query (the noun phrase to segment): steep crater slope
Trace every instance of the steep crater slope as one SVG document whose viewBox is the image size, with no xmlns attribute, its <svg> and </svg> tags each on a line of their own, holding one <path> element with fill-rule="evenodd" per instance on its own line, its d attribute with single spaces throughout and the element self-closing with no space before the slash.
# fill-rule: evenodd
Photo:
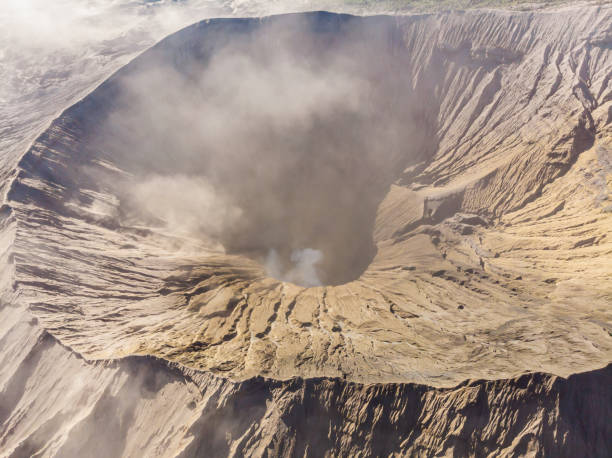
<svg viewBox="0 0 612 458">
<path fill-rule="evenodd" d="M 446 387 L 470 378 L 500 378 L 536 369 L 562 375 L 603 366 L 612 358 L 610 202 L 611 11 L 606 6 L 538 13 L 479 12 L 405 17 L 357 17 L 319 13 L 252 19 L 205 21 L 174 34 L 132 62 L 57 119 L 24 156 L 10 191 L 6 217 L 16 224 L 13 248 L 15 287 L 45 329 L 65 345 L 90 359 L 111 359 L 129 355 L 152 355 L 196 369 L 214 371 L 239 381 L 258 374 L 281 379 L 293 376 L 339 376 L 360 382 L 417 382 Z"/>
<path fill-rule="evenodd" d="M 203 22 L 172 35 L 113 76 L 81 102 L 64 112 L 24 155 L 0 215 L 0 288 L 0 456 L 484 456 L 609 456 L 612 448 L 609 418 L 611 365 L 606 366 L 612 353 L 611 217 L 611 12 L 609 7 L 575 7 L 540 13 L 473 12 L 409 17 L 358 18 L 324 13 Z M 313 251 L 324 257 L 313 263 Z"/>
</svg>

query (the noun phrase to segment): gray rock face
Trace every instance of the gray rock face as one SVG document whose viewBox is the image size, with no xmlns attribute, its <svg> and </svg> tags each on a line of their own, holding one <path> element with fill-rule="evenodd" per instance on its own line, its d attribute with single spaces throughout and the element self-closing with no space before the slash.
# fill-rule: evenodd
<svg viewBox="0 0 612 458">
<path fill-rule="evenodd" d="M 612 195 L 610 128 L 612 54 L 605 31 L 612 27 L 612 8 L 580 6 L 536 13 L 487 11 L 399 17 L 359 17 L 321 13 L 204 21 L 168 37 L 138 57 L 57 118 L 22 157 L 0 213 L 3 275 L 0 314 L 0 450 L 7 456 L 524 456 L 609 456 L 612 446 L 610 381 L 612 348 L 612 215 L 605 210 Z"/>
</svg>

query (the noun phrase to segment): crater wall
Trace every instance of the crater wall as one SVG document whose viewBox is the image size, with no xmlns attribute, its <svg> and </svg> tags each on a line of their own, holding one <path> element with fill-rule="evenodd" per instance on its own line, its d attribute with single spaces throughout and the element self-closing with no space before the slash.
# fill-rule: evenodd
<svg viewBox="0 0 612 458">
<path fill-rule="evenodd" d="M 0 443 L 7 456 L 80 456 L 86 443 L 101 455 L 129 455 L 143 446 L 154 456 L 199 456 L 206 450 L 222 455 L 488 455 L 607 455 L 611 447 L 607 416 L 612 348 L 611 217 L 612 194 L 610 6 L 579 6 L 536 12 L 477 11 L 400 17 L 357 17 L 319 12 L 266 18 L 208 20 L 179 31 L 148 50 L 55 120 L 23 156 L 1 212 L 5 267 L 1 337 L 4 347 L 0 389 Z M 291 269 L 292 255 L 307 248 L 323 253 L 315 267 L 316 286 L 296 284 L 307 274 L 270 276 L 270 252 L 276 253 L 281 270 Z"/>
</svg>

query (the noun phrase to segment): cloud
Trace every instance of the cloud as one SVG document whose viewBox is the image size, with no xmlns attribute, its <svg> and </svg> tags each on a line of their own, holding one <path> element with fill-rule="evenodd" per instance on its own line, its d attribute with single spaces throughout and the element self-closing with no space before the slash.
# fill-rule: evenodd
<svg viewBox="0 0 612 458">
<path fill-rule="evenodd" d="M 69 105 L 68 99 L 111 72 L 136 54 L 165 36 L 196 21 L 211 17 L 232 15 L 232 9 L 223 1 L 188 0 L 180 1 L 163 0 L 155 2 L 140 0 L 3 0 L 0 10 L 0 103 L 6 104 L 9 109 L 16 105 L 15 110 L 23 109 L 25 103 L 35 104 L 37 110 L 55 111 Z M 45 106 L 50 103 L 61 105 L 53 110 Z"/>
<path fill-rule="evenodd" d="M 40 52 L 48 52 L 52 50 L 81 49 L 96 43 L 102 46 L 103 42 L 120 38 L 130 41 L 128 35 L 134 33 L 146 33 L 159 38 L 197 20 L 199 15 L 210 17 L 211 13 L 222 14 L 231 10 L 221 2 L 207 2 L 195 0 L 178 2 L 174 1 L 167 1 L 85 0 L 4 0 L 0 10 L 1 40 L 21 51 L 34 48 Z M 116 47 L 123 44 L 117 41 Z"/>
</svg>

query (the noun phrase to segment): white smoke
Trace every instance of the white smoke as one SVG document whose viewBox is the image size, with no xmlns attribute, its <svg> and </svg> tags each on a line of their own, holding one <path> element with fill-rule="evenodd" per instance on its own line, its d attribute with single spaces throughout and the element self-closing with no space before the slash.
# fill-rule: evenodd
<svg viewBox="0 0 612 458">
<path fill-rule="evenodd" d="M 290 256 L 291 264 L 287 270 L 283 268 L 282 263 L 277 251 L 272 248 L 269 252 L 265 264 L 268 275 L 279 280 L 293 283 L 308 287 L 321 286 L 322 282 L 317 271 L 316 265 L 322 261 L 323 257 L 323 253 L 319 250 L 308 248 L 298 250 L 294 250 Z"/>
<path fill-rule="evenodd" d="M 152 175 L 141 181 L 134 184 L 129 195 L 130 204 L 140 209 L 173 232 L 194 235 L 206 234 L 213 237 L 218 236 L 221 231 L 238 220 L 242 213 L 240 209 L 228 202 L 225 196 L 219 195 L 204 177 L 191 177 L 183 175 L 164 176 Z"/>
<path fill-rule="evenodd" d="M 388 32 L 374 34 L 362 32 L 360 19 L 348 20 L 337 32 L 332 29 L 313 32 L 313 26 L 325 16 L 271 18 L 265 22 L 215 21 L 190 28 L 150 50 L 131 66 L 121 71 L 91 96 L 96 103 L 85 103 L 80 109 L 89 121 L 88 154 L 105 161 L 103 167 L 92 167 L 91 178 L 96 190 L 117 197 L 116 224 L 127 227 L 147 227 L 179 239 L 209 242 L 228 254 L 244 256 L 267 264 L 268 272 L 276 278 L 308 286 L 345 283 L 360 275 L 375 253 L 371 234 L 377 207 L 402 164 L 412 151 L 421 151 L 422 128 L 413 126 L 410 83 L 395 73 L 397 57 L 388 53 Z"/>
</svg>

